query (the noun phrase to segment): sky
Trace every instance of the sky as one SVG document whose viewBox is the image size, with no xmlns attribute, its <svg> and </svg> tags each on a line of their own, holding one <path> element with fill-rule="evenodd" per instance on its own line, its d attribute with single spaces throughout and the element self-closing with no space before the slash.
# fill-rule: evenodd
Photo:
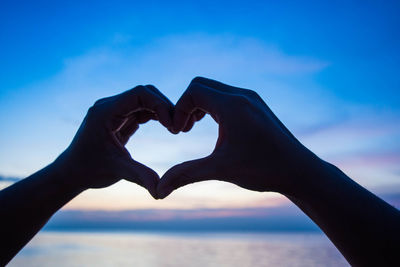
<svg viewBox="0 0 400 267">
<path fill-rule="evenodd" d="M 89 107 L 99 98 L 116 94 L 140 84 L 153 84 L 175 103 L 194 76 L 203 76 L 236 86 L 255 90 L 299 140 L 319 156 L 336 165 L 356 181 L 398 207 L 400 202 L 400 43 L 400 3 L 396 1 L 276 1 L 203 1 L 13 1 L 3 0 L 0 5 L 0 186 L 3 188 L 51 163 L 69 144 Z M 153 201 L 145 190 L 134 184 L 122 181 L 106 189 L 89 190 L 79 196 L 64 207 L 66 214 L 97 211 L 103 214 L 119 214 L 125 210 L 152 213 L 148 220 L 173 214 L 177 219 L 182 213 L 197 214 L 202 218 L 221 216 L 247 217 L 259 214 L 272 218 L 285 215 L 291 204 L 280 194 L 251 192 L 227 183 L 212 181 L 187 186 L 178 190 L 165 200 Z M 161 176 L 171 166 L 184 161 L 208 155 L 213 149 L 217 136 L 218 126 L 208 115 L 188 133 L 172 135 L 156 122 L 150 122 L 140 128 L 126 146 L 135 159 L 151 167 Z M 250 214 L 239 212 L 244 209 L 255 211 Z M 281 208 L 282 212 L 269 212 Z M 293 217 L 302 216 L 295 211 Z"/>
</svg>

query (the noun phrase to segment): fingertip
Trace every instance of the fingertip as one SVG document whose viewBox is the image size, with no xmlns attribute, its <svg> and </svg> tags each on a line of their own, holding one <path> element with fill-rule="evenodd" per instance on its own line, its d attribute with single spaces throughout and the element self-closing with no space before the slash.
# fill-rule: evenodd
<svg viewBox="0 0 400 267">
<path fill-rule="evenodd" d="M 181 132 L 181 131 L 178 127 L 174 126 L 173 125 L 172 132 L 172 133 L 177 134 Z"/>
<path fill-rule="evenodd" d="M 145 188 L 150 193 L 152 197 L 156 199 L 158 198 L 157 189 L 158 184 L 160 180 L 159 176 L 155 171 L 148 167 L 136 161 L 132 160 L 125 166 L 129 167 L 126 170 L 127 175 L 124 175 L 126 180 L 133 182 Z"/>
<path fill-rule="evenodd" d="M 194 124 L 196 121 L 196 119 L 194 115 L 192 114 L 190 118 L 187 122 L 185 126 L 182 131 L 184 132 L 188 132 L 193 128 Z"/>
<path fill-rule="evenodd" d="M 174 179 L 173 170 L 175 168 L 171 168 L 162 176 L 157 185 L 156 189 L 158 198 L 161 199 L 163 199 L 169 195 L 175 188 L 173 188 L 172 183 L 173 177 Z"/>
<path fill-rule="evenodd" d="M 168 187 L 163 187 L 159 189 L 157 189 L 157 195 L 159 199 L 163 199 L 167 197 L 167 196 L 171 194 L 174 189 L 170 186 L 166 186 Z"/>
<path fill-rule="evenodd" d="M 170 128 L 167 128 L 169 132 L 175 135 L 179 133 L 179 131 L 174 129 L 173 127 L 168 127 Z"/>
<path fill-rule="evenodd" d="M 183 130 L 185 126 L 190 119 L 190 114 L 184 112 L 179 110 L 177 110 L 174 115 L 173 122 L 173 130 L 178 133 Z"/>
<path fill-rule="evenodd" d="M 165 107 L 164 105 L 159 107 L 155 109 L 155 111 L 158 117 L 159 122 L 165 127 L 168 129 L 169 128 L 173 126 L 173 121 L 171 115 L 171 113 L 168 107 Z"/>
<path fill-rule="evenodd" d="M 194 113 L 194 117 L 196 121 L 199 121 L 205 117 L 206 113 L 206 112 L 199 110 L 198 110 Z"/>
<path fill-rule="evenodd" d="M 157 184 L 158 186 L 159 179 L 157 174 L 157 176 L 153 175 L 152 177 L 147 177 L 150 179 L 146 179 L 147 181 L 147 185 L 145 181 L 145 184 L 147 189 L 150 194 L 154 199 L 158 199 Z"/>
<path fill-rule="evenodd" d="M 180 132 L 179 129 L 178 130 L 176 126 L 175 128 L 175 120 L 173 117 L 171 126 L 167 127 L 167 130 L 171 133 L 175 135 L 179 133 Z"/>
<path fill-rule="evenodd" d="M 193 124 L 190 125 L 185 127 L 182 131 L 182 132 L 186 133 L 190 131 L 193 127 Z"/>
<path fill-rule="evenodd" d="M 148 190 L 148 191 L 152 197 L 156 200 L 160 199 L 158 194 L 157 190 Z"/>
<path fill-rule="evenodd" d="M 157 185 L 153 183 L 152 185 L 148 186 L 146 186 L 147 190 L 150 194 L 155 200 L 159 199 L 159 197 L 157 189 Z"/>
</svg>

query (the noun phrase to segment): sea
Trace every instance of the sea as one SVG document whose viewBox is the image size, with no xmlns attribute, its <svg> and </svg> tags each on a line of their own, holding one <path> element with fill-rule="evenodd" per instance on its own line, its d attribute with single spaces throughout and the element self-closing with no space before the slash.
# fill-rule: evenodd
<svg viewBox="0 0 400 267">
<path fill-rule="evenodd" d="M 349 266 L 343 257 L 326 236 L 321 233 L 263 233 L 176 232 L 110 232 L 60 231 L 42 231 L 31 240 L 7 266 L 54 266 L 58 267 L 71 266 L 94 266 L 98 267 L 113 266 L 164 267 L 174 266 L 195 267 L 204 267 L 211 266 L 226 267 L 291 266 Z"/>
</svg>

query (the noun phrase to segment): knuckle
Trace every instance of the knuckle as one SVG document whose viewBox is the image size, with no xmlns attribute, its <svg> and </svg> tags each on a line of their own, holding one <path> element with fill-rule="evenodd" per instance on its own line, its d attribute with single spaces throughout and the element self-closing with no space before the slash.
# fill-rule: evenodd
<svg viewBox="0 0 400 267">
<path fill-rule="evenodd" d="M 153 85 L 152 84 L 148 84 L 144 86 L 146 88 L 147 92 L 152 92 L 150 93 L 156 94 L 160 93 L 158 89 Z"/>
<path fill-rule="evenodd" d="M 99 106 L 94 105 L 89 108 L 85 117 L 86 122 L 90 124 L 97 123 L 104 118 L 104 114 L 99 107 Z"/>
<path fill-rule="evenodd" d="M 146 93 L 148 90 L 145 86 L 141 85 L 139 85 L 135 87 L 131 90 L 132 93 L 141 94 Z"/>
<path fill-rule="evenodd" d="M 243 89 L 245 94 L 250 97 L 254 98 L 258 98 L 259 96 L 255 91 L 248 89 Z"/>
<path fill-rule="evenodd" d="M 89 118 L 102 117 L 106 114 L 107 114 L 107 110 L 109 110 L 110 104 L 111 103 L 107 100 L 111 99 L 108 97 L 107 98 L 103 98 L 98 100 L 88 109 L 87 113 L 87 117 Z"/>
<path fill-rule="evenodd" d="M 247 96 L 251 99 L 256 103 L 264 103 L 264 101 L 260 95 L 255 91 L 247 89 L 245 89 L 247 93 Z"/>
<path fill-rule="evenodd" d="M 191 83 L 200 83 L 205 80 L 205 78 L 200 76 L 196 76 L 196 77 L 192 79 Z"/>
<path fill-rule="evenodd" d="M 89 115 L 98 113 L 98 103 L 96 106 L 97 101 L 94 105 L 89 108 L 87 114 Z"/>
<path fill-rule="evenodd" d="M 106 97 L 99 99 L 96 101 L 95 102 L 93 106 L 97 106 L 107 101 L 108 99 L 109 101 L 109 97 Z"/>
</svg>

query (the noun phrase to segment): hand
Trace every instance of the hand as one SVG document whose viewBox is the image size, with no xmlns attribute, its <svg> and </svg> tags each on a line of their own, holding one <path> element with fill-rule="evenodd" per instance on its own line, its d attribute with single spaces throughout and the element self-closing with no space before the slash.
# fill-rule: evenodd
<svg viewBox="0 0 400 267">
<path fill-rule="evenodd" d="M 139 125 L 152 119 L 159 120 L 161 124 L 168 128 L 172 126 L 172 116 L 173 104 L 152 85 L 146 86 L 139 86 L 118 95 L 98 100 L 89 110 L 85 118 L 71 144 L 67 149 L 55 162 L 65 174 L 62 182 L 82 189 L 107 187 L 123 178 L 146 188 L 152 196 L 156 198 L 156 187 L 160 177 L 150 168 L 132 159 L 125 146 L 129 139 L 139 127 Z"/>
<path fill-rule="evenodd" d="M 175 134 L 181 131 L 189 131 L 195 121 L 204 116 L 208 112 L 219 125 L 219 136 L 214 150 L 211 155 L 204 158 L 190 161 L 177 165 L 168 170 L 161 179 L 157 188 L 159 197 L 164 198 L 174 190 L 185 185 L 196 182 L 208 180 L 219 180 L 233 183 L 244 188 L 256 191 L 273 191 L 282 193 L 291 194 L 298 183 L 293 177 L 298 178 L 304 167 L 313 156 L 286 128 L 278 119 L 259 96 L 253 91 L 234 87 L 204 78 L 195 78 L 176 104 L 173 122 Z"/>
</svg>

